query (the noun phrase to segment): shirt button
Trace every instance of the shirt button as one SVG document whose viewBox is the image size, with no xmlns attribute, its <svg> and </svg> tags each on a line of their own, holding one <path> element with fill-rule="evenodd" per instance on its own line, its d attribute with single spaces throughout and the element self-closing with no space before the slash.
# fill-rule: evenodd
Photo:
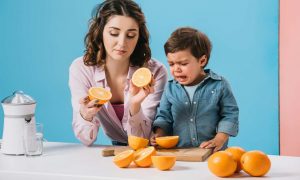
<svg viewBox="0 0 300 180">
<path fill-rule="evenodd" d="M 196 104 L 196 102 L 192 102 L 195 104 Z"/>
<path fill-rule="evenodd" d="M 193 122 L 193 119 L 191 117 L 190 121 Z"/>
<path fill-rule="evenodd" d="M 185 104 L 188 104 L 188 102 L 185 102 Z"/>
<path fill-rule="evenodd" d="M 195 138 L 192 138 L 193 141 L 195 141 Z"/>
<path fill-rule="evenodd" d="M 212 95 L 215 91 L 213 90 L 211 91 Z"/>
</svg>

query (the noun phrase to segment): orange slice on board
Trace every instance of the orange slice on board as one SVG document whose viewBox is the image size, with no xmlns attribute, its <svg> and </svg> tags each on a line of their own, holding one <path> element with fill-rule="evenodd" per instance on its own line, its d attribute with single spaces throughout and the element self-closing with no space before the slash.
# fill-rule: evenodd
<svg viewBox="0 0 300 180">
<path fill-rule="evenodd" d="M 147 146 L 149 142 L 149 140 L 144 138 L 130 135 L 129 137 L 128 135 L 128 143 L 131 148 L 135 150 L 137 150 L 141 148 L 143 148 Z"/>
<path fill-rule="evenodd" d="M 132 150 L 127 150 L 125 151 L 120 153 L 113 158 L 113 161 L 118 167 L 123 168 L 128 167 L 133 160 L 134 158 L 134 151 Z"/>
<path fill-rule="evenodd" d="M 154 147 L 152 146 L 145 148 L 141 150 L 137 153 L 136 153 L 134 161 L 135 164 L 140 167 L 148 167 L 152 165 L 152 161 L 151 156 L 156 155 L 156 151 Z"/>
<path fill-rule="evenodd" d="M 89 99 L 92 100 L 97 99 L 99 100 L 98 104 L 103 104 L 110 100 L 112 96 L 111 92 L 101 87 L 91 87 L 88 92 Z"/>
<path fill-rule="evenodd" d="M 136 70 L 132 76 L 132 82 L 135 86 L 140 87 L 144 87 L 150 84 L 151 83 L 152 75 L 151 71 L 147 68 L 140 68 Z"/>
<path fill-rule="evenodd" d="M 153 156 L 151 157 L 153 165 L 160 170 L 167 170 L 171 169 L 174 165 L 176 160 L 176 156 Z"/>
<path fill-rule="evenodd" d="M 157 144 L 162 147 L 165 148 L 172 148 L 176 146 L 179 140 L 179 136 L 162 136 L 164 137 L 159 137 L 155 138 Z"/>
</svg>

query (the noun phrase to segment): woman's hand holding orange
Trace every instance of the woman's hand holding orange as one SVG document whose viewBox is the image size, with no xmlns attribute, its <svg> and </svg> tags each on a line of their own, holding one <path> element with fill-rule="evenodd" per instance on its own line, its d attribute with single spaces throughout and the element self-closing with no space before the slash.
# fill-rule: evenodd
<svg viewBox="0 0 300 180">
<path fill-rule="evenodd" d="M 87 97 L 80 99 L 80 113 L 83 119 L 87 120 L 88 121 L 92 121 L 94 117 L 101 108 L 102 106 L 102 105 L 97 103 L 100 101 L 95 99 L 91 101 L 90 102 L 88 95 Z"/>
<path fill-rule="evenodd" d="M 139 112 L 141 103 L 142 103 L 145 98 L 150 94 L 154 92 L 154 88 L 155 82 L 154 78 L 152 77 L 150 84 L 144 87 L 138 87 L 132 83 L 132 80 L 130 84 L 130 90 L 129 88 L 130 94 L 130 105 L 131 103 L 130 111 L 131 115 L 133 115 Z"/>
</svg>

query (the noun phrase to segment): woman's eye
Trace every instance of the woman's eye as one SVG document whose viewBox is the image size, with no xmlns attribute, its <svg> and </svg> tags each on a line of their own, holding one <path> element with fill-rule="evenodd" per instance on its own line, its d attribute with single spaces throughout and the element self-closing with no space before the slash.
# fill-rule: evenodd
<svg viewBox="0 0 300 180">
<path fill-rule="evenodd" d="M 135 38 L 136 35 L 127 35 L 128 38 L 131 39 Z"/>
<path fill-rule="evenodd" d="M 117 37 L 118 35 L 118 33 L 110 33 L 111 36 Z"/>
</svg>

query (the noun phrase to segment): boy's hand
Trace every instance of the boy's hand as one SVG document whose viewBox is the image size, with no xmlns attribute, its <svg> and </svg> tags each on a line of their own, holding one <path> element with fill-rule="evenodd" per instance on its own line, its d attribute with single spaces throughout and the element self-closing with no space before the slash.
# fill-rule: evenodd
<svg viewBox="0 0 300 180">
<path fill-rule="evenodd" d="M 150 144 L 153 146 L 157 146 L 156 139 L 156 137 L 159 137 L 164 136 L 164 133 L 162 129 L 157 127 L 154 134 L 151 136 L 150 140 Z"/>
<path fill-rule="evenodd" d="M 221 149 L 226 141 L 228 140 L 229 136 L 228 134 L 220 132 L 221 133 L 217 133 L 215 137 L 212 139 L 208 141 L 202 142 L 200 146 L 200 148 L 213 148 L 214 153 L 215 152 Z"/>
</svg>

